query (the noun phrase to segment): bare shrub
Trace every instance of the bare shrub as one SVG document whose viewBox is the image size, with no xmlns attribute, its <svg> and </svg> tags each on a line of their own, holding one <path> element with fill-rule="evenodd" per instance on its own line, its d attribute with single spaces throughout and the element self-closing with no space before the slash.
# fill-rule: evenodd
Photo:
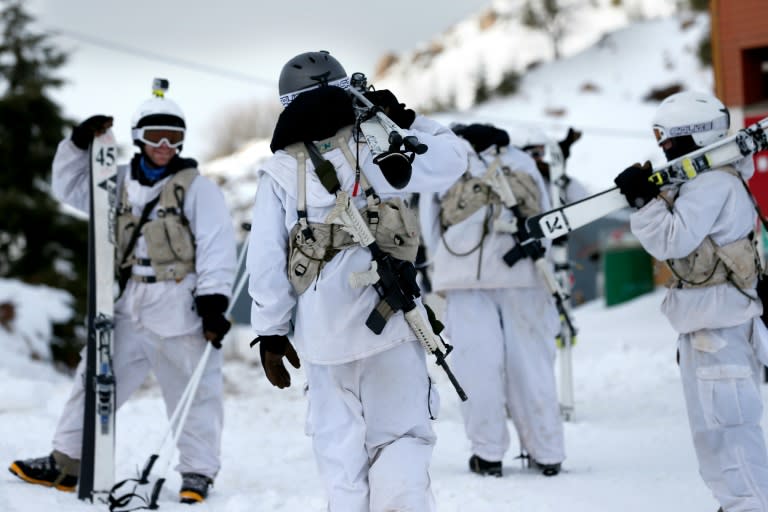
<svg viewBox="0 0 768 512">
<path fill-rule="evenodd" d="M 207 159 L 209 160 L 232 154 L 242 147 L 246 143 L 252 140 L 270 138 L 282 108 L 279 102 L 275 100 L 259 100 L 247 104 L 233 105 L 225 110 L 209 132 L 213 136 L 210 152 Z"/>
</svg>

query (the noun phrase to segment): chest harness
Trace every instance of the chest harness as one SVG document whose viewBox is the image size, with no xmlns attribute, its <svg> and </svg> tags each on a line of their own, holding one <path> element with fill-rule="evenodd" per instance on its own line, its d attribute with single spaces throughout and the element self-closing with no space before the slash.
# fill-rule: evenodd
<svg viewBox="0 0 768 512">
<path fill-rule="evenodd" d="M 526 218 L 541 213 L 541 200 L 539 188 L 531 175 L 521 171 L 512 171 L 508 166 L 502 165 L 501 157 L 496 157 L 487 167 L 487 171 L 480 177 L 473 176 L 467 169 L 461 177 L 445 194 L 440 202 L 441 239 L 448 252 L 455 256 L 463 257 L 471 254 L 478 250 L 482 251 L 483 244 L 488 235 L 493 231 L 514 233 L 518 228 L 499 218 L 505 206 L 500 194 L 494 187 L 489 178 L 499 173 L 501 179 L 505 180 L 516 200 L 522 216 Z M 445 233 L 448 228 L 464 221 L 482 208 L 486 209 L 479 241 L 467 251 L 459 252 L 451 248 L 445 238 Z M 479 280 L 481 260 L 482 256 L 478 260 L 477 276 Z"/>
<path fill-rule="evenodd" d="M 172 175 L 162 188 L 158 197 L 146 204 L 140 218 L 134 215 L 128 199 L 126 187 L 122 190 L 121 205 L 118 209 L 116 237 L 117 243 L 116 271 L 121 278 L 121 289 L 128 278 L 139 282 L 152 283 L 165 280 L 181 281 L 187 274 L 195 270 L 195 240 L 184 212 L 184 203 L 186 194 L 192 182 L 200 174 L 196 168 L 188 168 Z M 135 243 L 139 236 L 143 236 L 146 243 L 147 257 L 137 257 L 135 253 Z M 151 267 L 154 275 L 130 274 L 133 265 Z M 150 220 L 149 215 L 156 205 L 155 214 Z"/>
<path fill-rule="evenodd" d="M 306 161 L 310 156 L 308 148 L 302 142 L 286 146 L 285 151 L 297 160 L 297 222 L 291 230 L 289 240 L 288 277 L 296 293 L 300 296 L 318 278 L 323 266 L 341 252 L 352 247 L 361 247 L 339 224 L 327 224 L 323 222 L 310 222 L 307 215 L 306 194 Z M 376 241 L 382 250 L 399 260 L 414 262 L 418 249 L 420 233 L 418 220 L 415 213 L 403 199 L 399 198 L 382 201 L 359 168 L 357 160 L 347 144 L 352 134 L 351 128 L 344 128 L 332 137 L 313 143 L 321 155 L 339 148 L 351 167 L 359 172 L 360 180 L 367 204 L 360 211 Z"/>
<path fill-rule="evenodd" d="M 695 288 L 711 286 L 726 283 L 730 283 L 741 291 L 751 289 L 761 270 L 759 256 L 756 245 L 754 230 L 748 236 L 719 247 L 709 235 L 691 254 L 683 258 L 665 260 L 674 277 L 671 287 L 678 288 Z M 732 175 L 741 180 L 740 174 L 731 165 L 719 169 Z M 671 209 L 677 197 L 675 196 L 668 202 Z"/>
</svg>

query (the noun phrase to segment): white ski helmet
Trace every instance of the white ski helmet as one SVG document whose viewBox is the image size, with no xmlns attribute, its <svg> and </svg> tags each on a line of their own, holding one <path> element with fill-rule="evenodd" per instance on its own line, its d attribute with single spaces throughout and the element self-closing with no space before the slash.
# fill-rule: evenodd
<svg viewBox="0 0 768 512">
<path fill-rule="evenodd" d="M 541 129 L 535 126 L 525 126 L 517 125 L 507 131 L 510 137 L 510 144 L 520 149 L 535 146 L 546 146 L 550 139 Z"/>
<path fill-rule="evenodd" d="M 710 94 L 690 91 L 675 93 L 663 100 L 657 110 L 653 120 L 653 130 L 659 145 L 671 138 L 690 135 L 697 147 L 703 147 L 725 137 L 730 126 L 730 118 L 728 110 L 720 100 Z"/>
<path fill-rule="evenodd" d="M 340 63 L 326 51 L 300 53 L 288 61 L 283 67 L 280 74 L 278 86 L 281 104 L 287 106 L 301 93 L 325 85 L 331 85 L 345 89 L 349 89 L 349 77 Z"/>
<path fill-rule="evenodd" d="M 168 81 L 164 79 L 154 79 L 153 84 L 153 97 L 141 103 L 132 116 L 131 125 L 131 133 L 134 143 L 141 146 L 141 129 L 150 126 L 160 128 L 172 128 L 186 130 L 185 118 L 184 114 L 180 107 L 172 100 L 165 98 L 165 93 L 168 88 Z"/>
</svg>

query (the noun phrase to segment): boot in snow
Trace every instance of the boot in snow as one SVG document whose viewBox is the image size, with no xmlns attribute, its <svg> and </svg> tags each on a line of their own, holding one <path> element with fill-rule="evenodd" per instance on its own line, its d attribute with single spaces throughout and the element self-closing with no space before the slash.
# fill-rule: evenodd
<svg viewBox="0 0 768 512">
<path fill-rule="evenodd" d="M 14 461 L 9 468 L 10 472 L 27 482 L 55 488 L 62 491 L 71 492 L 75 491 L 77 485 L 79 472 L 79 461 L 71 458 L 58 451 L 54 451 L 49 456 Z"/>
<path fill-rule="evenodd" d="M 532 465 L 536 468 L 540 470 L 544 476 L 554 476 L 558 475 L 561 469 L 561 463 L 547 464 L 540 463 L 531 457 Z"/>
<path fill-rule="evenodd" d="M 207 496 L 209 488 L 213 485 L 213 480 L 207 476 L 195 473 L 182 473 L 182 483 L 180 491 L 180 499 L 181 503 L 193 504 L 204 501 Z"/>
<path fill-rule="evenodd" d="M 488 461 L 476 455 L 473 455 L 469 460 L 469 467 L 472 472 L 482 475 L 490 475 L 498 477 L 502 476 L 502 461 Z"/>
</svg>

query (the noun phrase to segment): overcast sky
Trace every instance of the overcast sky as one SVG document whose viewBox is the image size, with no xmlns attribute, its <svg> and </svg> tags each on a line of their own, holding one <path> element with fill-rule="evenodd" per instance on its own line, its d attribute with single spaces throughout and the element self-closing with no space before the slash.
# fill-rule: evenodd
<svg viewBox="0 0 768 512">
<path fill-rule="evenodd" d="M 179 103 L 187 115 L 188 133 L 185 155 L 201 158 L 207 150 L 205 131 L 214 128 L 216 114 L 248 101 L 277 95 L 276 82 L 283 64 L 299 52 L 327 49 L 342 62 L 347 72 L 362 71 L 370 77 L 379 58 L 387 52 L 408 50 L 428 41 L 457 22 L 490 6 L 491 0 L 444 1 L 440 0 L 387 0 L 378 2 L 345 0 L 312 1 L 308 0 L 224 0 L 200 2 L 193 0 L 132 0 L 128 1 L 60 0 L 27 0 L 26 4 L 39 23 L 34 28 L 60 32 L 55 42 L 70 53 L 70 61 L 60 74 L 69 81 L 55 96 L 70 117 L 78 121 L 94 113 L 108 113 L 116 116 L 115 131 L 120 143 L 130 143 L 130 118 L 135 107 L 149 96 L 153 76 L 169 78 L 171 84 L 169 96 Z"/>
</svg>

